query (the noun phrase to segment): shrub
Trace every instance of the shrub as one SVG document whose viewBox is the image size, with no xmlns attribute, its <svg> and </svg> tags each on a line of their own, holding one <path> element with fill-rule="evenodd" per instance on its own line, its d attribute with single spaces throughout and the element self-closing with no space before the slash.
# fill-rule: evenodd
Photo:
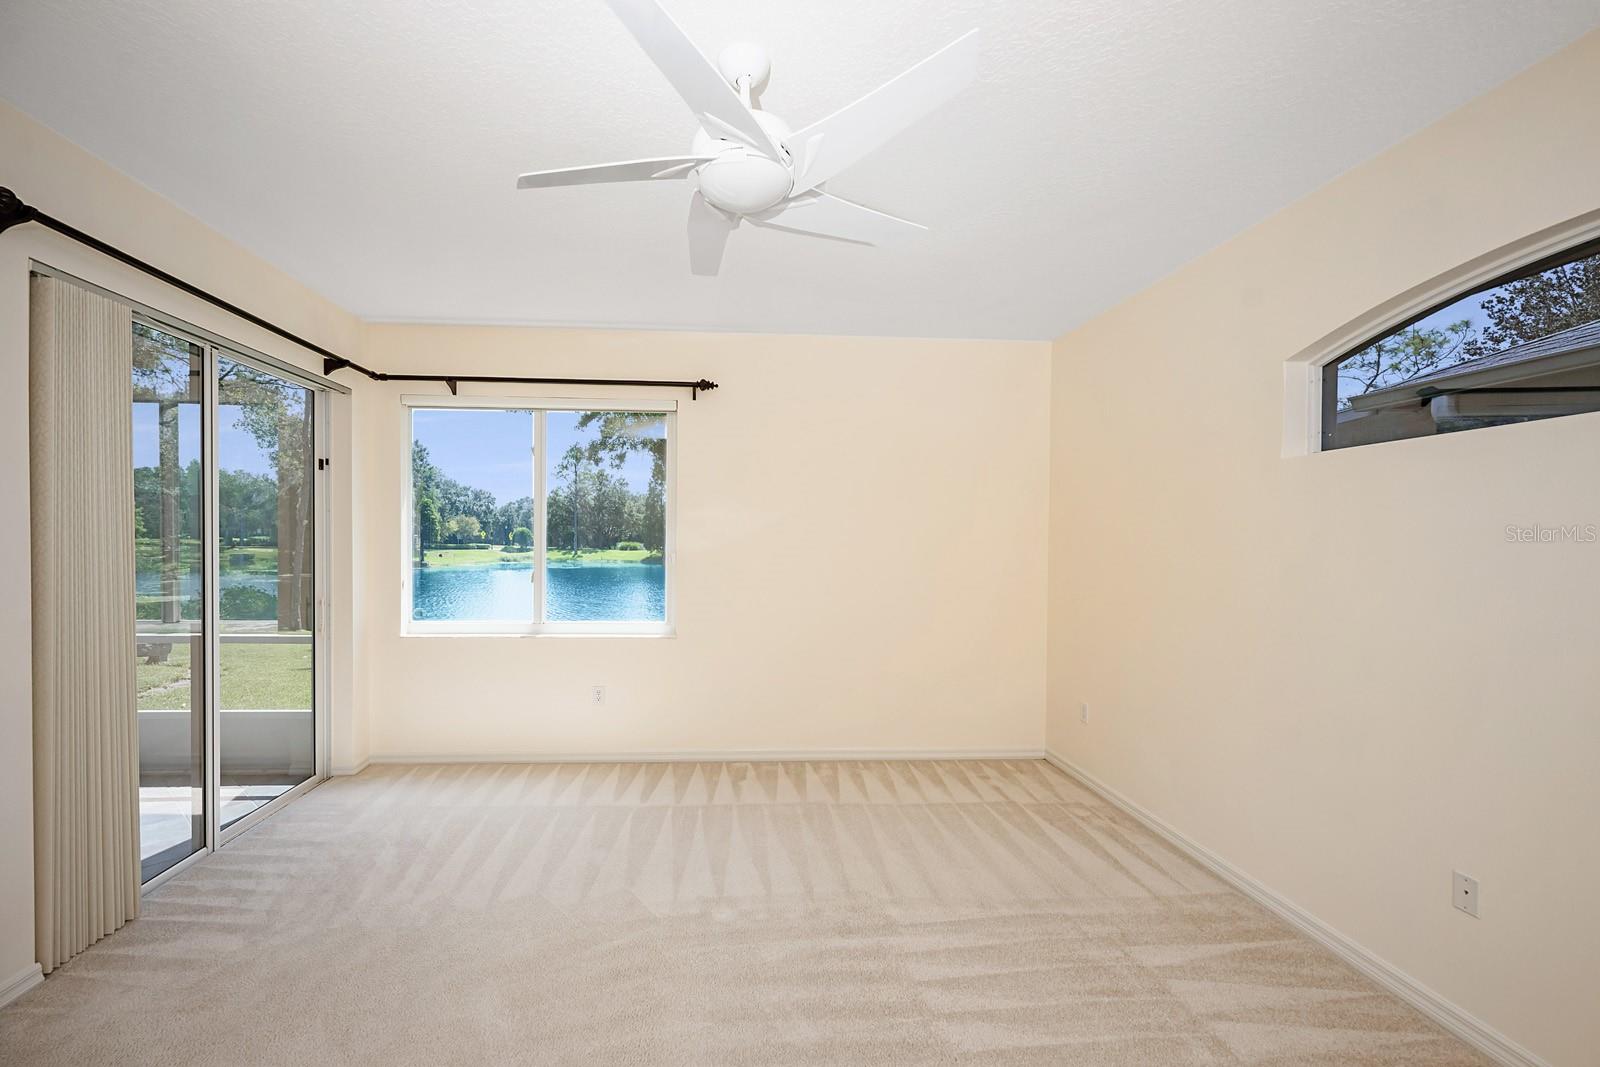
<svg viewBox="0 0 1600 1067">
<path fill-rule="evenodd" d="M 533 542 L 533 535 L 531 530 L 524 526 L 519 526 L 510 533 L 510 543 L 520 550 L 526 550 L 530 548 Z"/>
<path fill-rule="evenodd" d="M 621 541 L 616 544 L 616 550 L 621 551 L 642 551 L 646 548 L 641 542 L 635 541 Z"/>
<path fill-rule="evenodd" d="M 229 620 L 271 620 L 277 618 L 277 596 L 273 593 L 247 586 L 238 586 L 223 589 L 220 602 L 220 617 Z"/>
<path fill-rule="evenodd" d="M 227 620 L 274 620 L 277 616 L 277 598 L 274 593 L 251 587 L 231 587 L 223 590 L 220 606 L 220 617 Z M 163 600 L 157 595 L 141 595 L 136 598 L 136 620 L 161 621 Z M 191 597 L 182 601 L 179 607 L 179 618 L 191 622 L 201 620 L 203 608 L 198 597 Z"/>
<path fill-rule="evenodd" d="M 135 614 L 136 620 L 153 621 L 162 621 L 164 598 L 157 594 L 136 594 Z M 198 598 L 192 597 L 180 602 L 178 610 L 180 620 L 199 621 L 201 606 Z"/>
</svg>

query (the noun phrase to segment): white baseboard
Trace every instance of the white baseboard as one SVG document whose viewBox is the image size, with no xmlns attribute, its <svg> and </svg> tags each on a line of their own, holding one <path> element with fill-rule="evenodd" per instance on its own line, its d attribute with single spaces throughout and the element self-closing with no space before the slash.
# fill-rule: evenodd
<svg viewBox="0 0 1600 1067">
<path fill-rule="evenodd" d="M 1044 759 L 1139 821 L 1226 882 L 1335 953 L 1354 968 L 1423 1013 L 1440 1026 L 1506 1067 L 1552 1067 L 1549 1063 L 1261 883 L 1052 750 L 1045 751 Z"/>
<path fill-rule="evenodd" d="M 23 969 L 2 985 L 0 985 L 0 1009 L 9 1004 L 44 981 L 41 965 L 36 962 Z"/>
<path fill-rule="evenodd" d="M 910 749 L 904 750 L 848 749 L 816 750 L 678 750 L 611 752 L 464 754 L 384 754 L 371 756 L 371 764 L 531 763 L 731 762 L 870 761 L 895 760 L 1035 760 L 1045 758 L 1041 749 Z"/>
<path fill-rule="evenodd" d="M 368 768 L 373 760 L 365 759 L 353 765 L 336 765 L 330 768 L 329 777 L 353 776 L 361 773 Z"/>
</svg>

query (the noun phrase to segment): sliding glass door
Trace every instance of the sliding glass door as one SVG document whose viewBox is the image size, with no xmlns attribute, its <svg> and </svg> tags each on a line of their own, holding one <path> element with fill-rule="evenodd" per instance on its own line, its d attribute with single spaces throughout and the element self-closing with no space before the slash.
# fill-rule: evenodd
<svg viewBox="0 0 1600 1067">
<path fill-rule="evenodd" d="M 221 826 L 227 827 L 313 776 L 315 768 L 315 572 L 313 391 L 228 355 L 218 356 L 218 515 L 217 548 L 220 575 L 218 686 Z"/>
<path fill-rule="evenodd" d="M 207 602 L 204 472 L 209 465 L 202 433 L 207 352 L 202 344 L 136 320 L 133 341 L 133 428 L 137 719 L 140 760 L 140 829 L 142 880 L 149 880 L 207 845 L 204 763 L 208 645 L 203 606 Z"/>
<path fill-rule="evenodd" d="M 142 876 L 147 882 L 243 829 L 250 816 L 318 777 L 322 681 L 319 663 L 321 484 L 318 459 L 326 394 L 309 382 L 160 322 L 135 320 L 133 398 L 137 669 Z"/>
</svg>

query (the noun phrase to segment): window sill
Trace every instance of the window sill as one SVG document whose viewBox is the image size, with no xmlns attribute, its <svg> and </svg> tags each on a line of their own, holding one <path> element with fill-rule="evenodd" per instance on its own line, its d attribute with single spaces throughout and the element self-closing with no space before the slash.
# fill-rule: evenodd
<svg viewBox="0 0 1600 1067">
<path fill-rule="evenodd" d="M 675 639 L 677 634 L 674 628 L 661 630 L 639 631 L 490 631 L 446 630 L 426 631 L 402 630 L 399 635 L 402 639 L 466 638 L 471 639 L 531 639 Z"/>
</svg>

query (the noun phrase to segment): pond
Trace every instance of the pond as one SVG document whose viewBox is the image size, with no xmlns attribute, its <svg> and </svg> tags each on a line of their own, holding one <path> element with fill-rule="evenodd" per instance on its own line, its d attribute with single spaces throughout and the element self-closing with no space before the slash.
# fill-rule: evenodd
<svg viewBox="0 0 1600 1067">
<path fill-rule="evenodd" d="M 551 621 L 663 621 L 665 617 L 665 569 L 660 563 L 626 562 L 549 563 L 546 568 L 547 616 Z M 418 620 L 527 621 L 531 610 L 531 565 L 521 564 L 413 567 L 413 617 Z"/>
</svg>

